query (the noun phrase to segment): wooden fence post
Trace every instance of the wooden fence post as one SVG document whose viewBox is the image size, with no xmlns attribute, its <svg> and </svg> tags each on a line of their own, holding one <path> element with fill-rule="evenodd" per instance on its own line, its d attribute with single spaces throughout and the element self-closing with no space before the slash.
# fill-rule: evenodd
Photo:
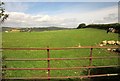
<svg viewBox="0 0 120 81">
<path fill-rule="evenodd" d="M 92 64 L 92 54 L 93 48 L 90 48 L 90 54 L 89 58 L 90 56 L 89 61 L 89 66 L 93 65 Z M 92 69 L 88 68 L 88 75 L 92 74 L 90 72 L 90 70 Z"/>
</svg>

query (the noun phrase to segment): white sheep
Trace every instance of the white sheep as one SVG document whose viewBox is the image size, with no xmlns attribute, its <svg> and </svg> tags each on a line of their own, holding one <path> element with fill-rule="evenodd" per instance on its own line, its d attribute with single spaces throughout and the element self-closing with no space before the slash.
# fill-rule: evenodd
<svg viewBox="0 0 120 81">
<path fill-rule="evenodd" d="M 108 41 L 107 43 L 111 45 L 115 44 L 115 41 L 111 40 L 113 41 Z"/>
<path fill-rule="evenodd" d="M 116 44 L 119 45 L 120 45 L 120 41 L 116 41 Z"/>
<path fill-rule="evenodd" d="M 99 46 L 103 46 L 103 44 L 99 44 Z"/>
<path fill-rule="evenodd" d="M 107 43 L 107 41 L 105 40 L 101 42 L 103 43 L 101 44 L 106 45 Z"/>
<path fill-rule="evenodd" d="M 108 51 L 111 51 L 111 48 L 107 48 Z"/>
<path fill-rule="evenodd" d="M 7 33 L 8 33 L 8 31 L 4 31 Z"/>
<path fill-rule="evenodd" d="M 115 44 L 116 43 L 113 39 L 111 42 L 111 44 Z"/>
</svg>

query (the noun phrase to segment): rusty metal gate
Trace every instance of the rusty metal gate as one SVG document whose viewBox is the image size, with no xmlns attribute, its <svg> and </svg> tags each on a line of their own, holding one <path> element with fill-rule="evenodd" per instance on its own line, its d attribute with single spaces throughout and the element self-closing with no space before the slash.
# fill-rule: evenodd
<svg viewBox="0 0 120 81">
<path fill-rule="evenodd" d="M 83 46 L 79 47 L 72 47 L 56 48 L 48 48 L 50 47 L 42 48 L 0 48 L 3 50 L 46 50 L 47 52 L 47 58 L 31 59 L 26 59 L 8 58 L 4 59 L 4 61 L 40 61 L 44 60 L 47 61 L 47 66 L 48 64 L 47 68 L 2 68 L 2 70 L 47 70 L 48 72 L 48 73 L 47 77 L 4 77 L 4 76 L 0 78 L 5 79 L 45 79 L 49 80 L 54 79 L 59 79 L 74 78 L 90 78 L 95 77 L 110 76 L 118 76 L 119 74 L 120 73 L 109 74 L 91 75 L 91 69 L 96 68 L 104 68 L 115 67 L 119 67 L 119 65 L 115 65 L 103 66 L 92 66 L 92 60 L 95 59 L 107 59 L 116 58 L 120 58 L 120 56 L 115 56 L 103 57 L 105 56 L 101 57 L 93 57 L 93 49 L 102 48 L 100 49 L 112 48 L 110 49 L 114 48 L 118 48 L 118 46 L 101 46 L 103 47 L 99 46 Z M 90 49 L 89 57 L 73 58 L 50 58 L 50 50 L 70 50 L 73 49 Z M 86 59 L 88 60 L 89 58 L 89 66 L 81 66 L 77 67 L 61 68 L 51 68 L 50 65 L 50 61 L 53 60 L 86 60 Z M 71 70 L 76 69 L 80 69 L 83 68 L 88 69 L 88 74 L 83 76 L 65 76 L 63 77 L 64 76 L 60 77 L 51 77 L 50 71 L 53 70 Z"/>
</svg>

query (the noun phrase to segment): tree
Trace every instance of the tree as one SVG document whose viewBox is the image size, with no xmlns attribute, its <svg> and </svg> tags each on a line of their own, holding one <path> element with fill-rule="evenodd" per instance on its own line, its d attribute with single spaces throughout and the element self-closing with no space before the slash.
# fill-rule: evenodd
<svg viewBox="0 0 120 81">
<path fill-rule="evenodd" d="M 0 1 L 0 24 L 1 24 L 7 19 L 9 15 L 7 14 L 5 14 L 4 4 L 5 3 Z"/>
<path fill-rule="evenodd" d="M 87 27 L 86 26 L 86 24 L 84 23 L 83 23 L 79 24 L 80 25 L 76 28 L 78 29 Z"/>
</svg>

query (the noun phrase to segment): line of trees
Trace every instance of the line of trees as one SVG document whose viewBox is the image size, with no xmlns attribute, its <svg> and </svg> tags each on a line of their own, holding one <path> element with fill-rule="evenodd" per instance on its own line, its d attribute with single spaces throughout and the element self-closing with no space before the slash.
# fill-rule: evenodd
<svg viewBox="0 0 120 81">
<path fill-rule="evenodd" d="M 94 28 L 107 30 L 110 28 L 113 28 L 119 31 L 117 32 L 120 32 L 120 23 L 116 23 L 108 24 L 93 24 L 87 25 L 84 23 L 83 23 L 79 24 L 80 25 L 76 28 L 78 29 L 83 28 Z"/>
</svg>

